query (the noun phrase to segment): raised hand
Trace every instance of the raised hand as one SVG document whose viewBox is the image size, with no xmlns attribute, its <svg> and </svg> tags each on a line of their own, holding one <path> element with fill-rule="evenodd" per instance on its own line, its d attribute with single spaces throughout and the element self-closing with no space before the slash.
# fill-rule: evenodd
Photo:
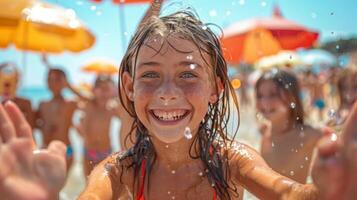
<svg viewBox="0 0 357 200">
<path fill-rule="evenodd" d="M 18 108 L 13 102 L 7 102 L 4 106 L 0 104 L 0 190 L 1 198 L 9 200 L 22 199 L 22 200 L 43 199 L 57 199 L 59 193 L 65 182 L 66 175 L 65 146 L 62 142 L 56 141 L 52 142 L 47 149 L 41 150 L 35 150 L 35 145 L 32 136 L 31 128 Z"/>
<path fill-rule="evenodd" d="M 355 193 L 357 189 L 357 125 L 356 127 L 357 119 L 357 106 L 356 102 L 347 120 L 340 139 L 335 134 L 327 133 L 325 137 L 321 139 L 318 145 L 318 155 L 313 165 L 312 174 L 314 182 L 319 189 L 320 190 L 321 198 L 325 200 L 340 199 L 350 200 L 355 199 Z"/>
</svg>

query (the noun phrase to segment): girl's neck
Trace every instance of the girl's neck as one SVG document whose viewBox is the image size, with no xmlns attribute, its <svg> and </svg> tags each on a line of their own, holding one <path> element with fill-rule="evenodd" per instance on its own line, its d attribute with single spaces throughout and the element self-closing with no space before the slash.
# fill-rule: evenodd
<svg viewBox="0 0 357 200">
<path fill-rule="evenodd" d="M 290 120 L 285 123 L 279 123 L 273 124 L 272 129 L 272 134 L 275 135 L 279 135 L 284 134 L 288 132 L 293 129 L 294 129 L 294 128 L 297 124 L 290 121 L 292 120 Z"/>
<path fill-rule="evenodd" d="M 162 164 L 170 166 L 170 168 L 175 169 L 176 169 L 185 164 L 191 163 L 195 160 L 190 157 L 189 149 L 190 151 L 191 144 L 193 141 L 192 139 L 190 140 L 183 138 L 177 142 L 168 144 L 161 141 L 155 138 L 152 138 L 152 142 L 155 147 L 157 158 L 157 160 L 158 164 Z"/>
</svg>

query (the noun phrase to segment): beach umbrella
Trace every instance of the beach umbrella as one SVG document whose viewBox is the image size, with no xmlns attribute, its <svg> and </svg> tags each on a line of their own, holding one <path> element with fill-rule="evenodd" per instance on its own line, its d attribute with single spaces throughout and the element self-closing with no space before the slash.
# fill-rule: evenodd
<svg viewBox="0 0 357 200">
<path fill-rule="evenodd" d="M 284 50 L 285 51 L 280 51 L 279 53 L 274 55 L 268 56 L 263 57 L 256 62 L 255 64 L 255 68 L 260 69 L 269 69 L 273 67 L 293 67 L 302 64 L 302 62 L 299 56 L 296 52 L 292 51 Z"/>
<path fill-rule="evenodd" d="M 301 67 L 306 69 L 308 68 L 313 72 L 317 74 L 332 67 L 336 67 L 338 66 L 338 62 L 337 57 L 334 56 L 334 55 L 327 51 L 320 49 L 312 49 L 308 50 L 302 50 L 297 52 L 299 56 L 301 59 L 302 63 Z"/>
<path fill-rule="evenodd" d="M 335 66 L 337 63 L 337 57 L 336 57 L 328 51 L 320 49 L 312 49 L 308 50 L 302 50 L 297 52 L 302 61 L 303 64 L 305 65 L 314 66 L 312 65 L 326 66 L 324 67 Z"/>
<path fill-rule="evenodd" d="M 81 69 L 82 71 L 92 73 L 99 75 L 103 75 L 104 74 L 109 75 L 113 75 L 118 73 L 119 71 L 119 66 L 112 61 L 108 59 L 94 59 L 94 60 L 87 62 Z"/>
<path fill-rule="evenodd" d="M 318 33 L 290 20 L 284 18 L 281 13 L 278 7 L 274 8 L 273 16 L 269 18 L 256 18 L 238 22 L 228 27 L 223 30 L 223 37 L 221 41 L 224 55 L 228 63 L 232 64 L 247 63 L 253 64 L 252 63 L 265 56 L 273 55 L 282 50 L 294 50 L 298 48 L 308 48 L 312 46 L 318 38 Z"/>
<path fill-rule="evenodd" d="M 5 48 L 14 43 L 17 49 L 51 53 L 59 53 L 64 51 L 79 52 L 92 46 L 95 42 L 95 38 L 92 34 L 76 16 L 75 12 L 71 9 L 67 9 L 51 4 L 36 0 L 0 0 L 0 5 L 1 9 L 0 16 L 0 47 Z"/>
</svg>

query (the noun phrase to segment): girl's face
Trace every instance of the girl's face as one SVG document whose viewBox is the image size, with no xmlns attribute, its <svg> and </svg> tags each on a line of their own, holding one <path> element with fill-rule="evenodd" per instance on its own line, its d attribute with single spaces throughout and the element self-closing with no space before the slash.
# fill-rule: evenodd
<svg viewBox="0 0 357 200">
<path fill-rule="evenodd" d="M 265 81 L 261 82 L 256 92 L 257 99 L 256 104 L 257 109 L 263 116 L 269 120 L 274 124 L 281 123 L 289 119 L 289 109 L 286 105 L 282 99 L 280 90 L 279 90 L 277 85 L 271 80 L 263 80 Z"/>
<path fill-rule="evenodd" d="M 108 81 L 104 81 L 100 83 L 93 88 L 93 93 L 96 100 L 102 102 L 100 103 L 105 103 L 111 99 L 112 98 L 113 98 L 115 92 L 115 88 L 112 82 Z"/>
<path fill-rule="evenodd" d="M 135 68 L 135 75 L 133 79 L 128 73 L 124 73 L 123 79 L 125 90 L 129 99 L 134 102 L 135 111 L 139 119 L 148 130 L 152 136 L 166 143 L 172 143 L 184 138 L 185 127 L 189 127 L 193 136 L 197 133 L 198 127 L 207 112 L 209 103 L 214 103 L 217 99 L 217 94 L 213 82 L 211 67 L 207 65 L 197 47 L 190 41 L 171 36 L 166 40 L 160 37 L 156 37 L 148 41 L 140 48 Z M 203 54 L 205 60 L 210 61 L 209 55 Z"/>
<path fill-rule="evenodd" d="M 349 76 L 348 76 L 343 80 L 342 87 L 342 97 L 344 102 L 352 106 L 353 104 L 357 99 L 357 73 L 354 74 Z"/>
</svg>

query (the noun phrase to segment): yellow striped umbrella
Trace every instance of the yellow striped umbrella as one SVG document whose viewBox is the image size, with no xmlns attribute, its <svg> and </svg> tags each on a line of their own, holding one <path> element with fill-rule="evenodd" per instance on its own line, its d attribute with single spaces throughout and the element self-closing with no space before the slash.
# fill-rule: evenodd
<svg viewBox="0 0 357 200">
<path fill-rule="evenodd" d="M 77 52 L 90 48 L 95 43 L 95 37 L 83 24 L 76 16 L 75 12 L 70 9 L 65 9 L 55 5 L 36 0 L 0 0 L 0 5 L 1 9 L 0 16 L 0 48 L 5 48 L 12 44 L 14 44 L 18 49 L 44 52 L 51 53 L 59 53 L 68 50 L 68 51 Z"/>
</svg>

